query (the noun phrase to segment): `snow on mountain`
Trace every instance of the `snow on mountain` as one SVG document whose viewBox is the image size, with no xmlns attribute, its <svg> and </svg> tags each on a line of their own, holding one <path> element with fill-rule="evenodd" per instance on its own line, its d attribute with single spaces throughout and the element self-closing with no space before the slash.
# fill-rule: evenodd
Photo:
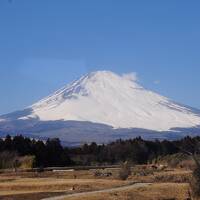
<svg viewBox="0 0 200 200">
<path fill-rule="evenodd" d="M 169 99 L 153 92 L 145 89 L 137 83 L 137 81 L 128 76 L 121 76 L 108 71 L 97 71 L 82 77 L 78 80 L 57 91 L 53 94 L 29 107 L 32 112 L 18 117 L 19 120 L 38 119 L 41 121 L 49 121 L 62 120 L 67 121 L 71 120 L 76 121 L 91 122 L 109 125 L 115 128 L 139 128 L 158 131 L 166 131 L 176 127 L 184 128 L 200 126 L 200 112 L 192 109 L 192 108 L 175 103 Z"/>
</svg>

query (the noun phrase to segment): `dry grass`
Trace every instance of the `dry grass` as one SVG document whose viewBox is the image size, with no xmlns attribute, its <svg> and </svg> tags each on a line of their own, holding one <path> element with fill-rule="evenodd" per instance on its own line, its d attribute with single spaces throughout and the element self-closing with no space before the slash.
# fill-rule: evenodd
<svg viewBox="0 0 200 200">
<path fill-rule="evenodd" d="M 64 192 L 70 191 L 70 189 L 74 186 L 77 192 L 83 191 L 100 190 L 98 189 L 110 188 L 122 185 L 127 184 L 127 182 L 116 180 L 99 180 L 93 179 L 95 180 L 89 179 L 58 179 L 46 178 L 36 179 L 28 178 L 24 178 L 22 179 L 18 179 L 13 181 L 9 181 L 0 183 L 0 195 L 5 194 L 21 193 L 34 192 L 46 192 L 51 191 L 55 192 L 60 191 L 66 191 Z"/>
<path fill-rule="evenodd" d="M 131 176 L 130 176 L 128 180 L 132 180 L 136 182 L 164 182 L 181 183 L 188 183 L 190 180 L 192 176 L 192 171 L 183 169 L 173 169 L 159 170 L 139 169 L 141 170 L 136 169 L 138 170 L 133 170 L 133 172 Z"/>
<path fill-rule="evenodd" d="M 158 173 L 155 173 L 154 179 L 155 178 L 154 182 L 165 182 L 182 183 L 189 183 L 191 178 L 192 178 L 192 173 L 191 171 L 183 170 L 175 170 L 171 171 L 167 171 Z"/>
<path fill-rule="evenodd" d="M 0 199 L 11 200 L 13 199 L 18 200 L 28 199 L 33 200 L 38 200 L 45 197 L 58 195 L 97 190 L 111 188 L 128 184 L 131 182 L 154 182 L 153 186 L 138 188 L 117 193 L 117 192 L 84 197 L 78 200 L 141 200 L 154 199 L 165 200 L 175 198 L 178 200 L 186 199 L 188 185 L 186 183 L 191 175 L 191 171 L 182 169 L 170 170 L 165 170 L 161 171 L 160 170 L 138 169 L 133 169 L 132 174 L 127 181 L 122 181 L 118 179 L 119 169 L 109 169 L 108 171 L 112 172 L 112 177 L 94 177 L 94 170 L 66 171 L 68 172 L 54 172 L 32 173 L 33 172 L 8 173 L 0 174 Z M 75 191 L 70 190 L 74 185 Z"/>
<path fill-rule="evenodd" d="M 162 183 L 158 183 L 160 184 L 154 184 L 150 186 L 147 186 L 124 191 L 107 193 L 102 193 L 93 195 L 77 197 L 70 198 L 66 198 L 66 200 L 174 200 L 185 200 L 188 196 L 188 184 Z"/>
</svg>

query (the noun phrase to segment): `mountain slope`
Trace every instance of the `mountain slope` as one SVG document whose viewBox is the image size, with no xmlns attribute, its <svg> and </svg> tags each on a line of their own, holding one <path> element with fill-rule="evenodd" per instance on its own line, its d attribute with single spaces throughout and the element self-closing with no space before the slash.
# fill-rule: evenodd
<svg viewBox="0 0 200 200">
<path fill-rule="evenodd" d="M 44 121 L 55 120 L 61 120 L 88 121 L 110 125 L 116 128 L 142 128 L 161 131 L 168 130 L 173 127 L 192 127 L 200 124 L 200 116 L 195 113 L 189 108 L 176 104 L 164 97 L 150 91 L 146 90 L 133 81 L 128 78 L 117 75 L 111 72 L 102 71 L 104 72 L 98 72 L 92 73 L 83 77 L 79 80 L 60 90 L 43 100 L 31 106 L 33 113 L 29 117 L 39 117 L 39 119 Z"/>
<path fill-rule="evenodd" d="M 200 111 L 174 102 L 167 98 L 145 89 L 129 76 L 120 76 L 111 72 L 105 71 L 100 71 L 96 72 L 93 72 L 68 85 L 57 91 L 53 94 L 22 111 L 13 113 L 0 117 L 0 130 L 14 130 L 17 124 L 23 127 L 25 126 L 28 133 L 30 127 L 34 127 L 37 123 L 45 123 L 46 125 L 51 122 L 55 127 L 55 122 L 90 122 L 104 125 L 110 129 L 114 128 L 113 131 L 117 129 L 129 129 L 134 128 L 155 131 L 169 131 L 175 128 L 190 128 L 199 127 L 200 123 Z M 46 132 L 46 128 L 43 128 L 40 132 Z M 83 130 L 81 131 L 84 132 L 84 128 L 81 126 Z M 21 128 L 17 130 L 24 130 Z"/>
</svg>

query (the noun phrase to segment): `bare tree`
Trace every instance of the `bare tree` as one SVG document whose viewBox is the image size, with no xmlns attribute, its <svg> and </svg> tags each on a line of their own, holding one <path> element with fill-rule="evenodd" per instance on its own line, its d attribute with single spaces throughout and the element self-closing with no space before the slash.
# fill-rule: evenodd
<svg viewBox="0 0 200 200">
<path fill-rule="evenodd" d="M 190 182 L 191 193 L 189 190 L 189 194 L 190 198 L 196 200 L 194 199 L 199 199 L 200 197 L 200 162 L 198 156 L 199 158 L 200 152 L 200 144 L 198 141 L 196 145 L 195 143 L 195 145 L 191 143 L 192 146 L 194 146 L 193 149 L 195 150 L 191 152 L 179 147 L 180 150 L 184 153 L 190 156 L 192 156 L 190 157 L 194 160 L 195 166 L 196 164 L 194 171 L 193 169 L 192 180 Z"/>
</svg>

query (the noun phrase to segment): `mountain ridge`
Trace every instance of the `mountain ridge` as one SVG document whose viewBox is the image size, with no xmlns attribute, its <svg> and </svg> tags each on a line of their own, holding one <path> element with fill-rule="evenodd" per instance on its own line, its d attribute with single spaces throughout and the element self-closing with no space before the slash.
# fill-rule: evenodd
<svg viewBox="0 0 200 200">
<path fill-rule="evenodd" d="M 70 139 L 66 134 L 70 135 L 65 126 L 69 128 L 75 132 L 73 138 L 80 136 L 85 131 L 93 130 L 98 132 L 100 129 L 105 136 L 107 130 L 114 137 L 119 135 L 119 129 L 126 136 L 127 130 L 129 130 L 129 136 L 131 136 L 130 130 L 146 130 L 146 132 L 161 134 L 170 132 L 179 132 L 185 130 L 192 129 L 198 130 L 200 125 L 200 111 L 191 107 L 176 103 L 168 98 L 146 89 L 139 85 L 134 76 L 128 75 L 118 75 L 112 72 L 106 71 L 96 71 L 88 74 L 62 88 L 45 98 L 21 111 L 16 112 L 0 116 L 0 131 L 10 131 L 14 133 L 26 131 L 36 135 L 56 137 L 58 135 L 62 135 L 62 139 Z M 95 132 L 93 136 L 89 133 L 90 137 L 95 139 Z M 55 127 L 50 131 L 47 127 Z M 54 132 L 59 129 L 59 133 Z M 100 126 L 104 127 L 101 130 Z M 111 141 L 112 136 L 109 136 Z"/>
</svg>

